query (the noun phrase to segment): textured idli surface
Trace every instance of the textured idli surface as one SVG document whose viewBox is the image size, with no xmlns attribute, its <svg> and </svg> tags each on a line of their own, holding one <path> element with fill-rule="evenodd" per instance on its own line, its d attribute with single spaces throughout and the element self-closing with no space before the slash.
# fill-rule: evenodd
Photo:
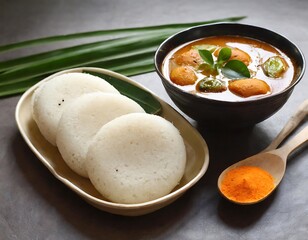
<svg viewBox="0 0 308 240">
<path fill-rule="evenodd" d="M 33 117 L 38 126 L 39 129 L 42 134 L 52 145 L 56 146 L 56 135 L 58 124 L 64 108 L 69 103 L 74 99 L 86 93 L 95 92 L 99 91 L 120 94 L 114 87 L 104 80 L 98 77 L 89 74 L 81 73 L 67 73 L 55 77 L 39 86 L 39 87 L 35 92 L 32 98 L 32 111 Z"/>
<path fill-rule="evenodd" d="M 175 186 L 179 183 L 184 173 L 186 161 L 186 152 L 183 140 L 178 130 L 170 122 L 159 116 L 139 113 L 132 113 L 117 118 L 104 125 L 93 139 L 89 146 L 87 157 L 86 165 L 89 177 L 95 188 L 105 197 L 113 202 L 124 203 L 140 203 L 156 199 L 170 193 Z"/>
<path fill-rule="evenodd" d="M 117 117 L 130 113 L 145 113 L 142 107 L 134 101 L 129 98 L 119 94 L 114 94 L 97 92 L 95 93 L 91 93 L 85 94 L 77 98 L 67 105 L 63 112 L 59 123 L 56 142 L 59 150 L 64 160 L 71 169 L 80 175 L 86 177 L 88 176 L 85 166 L 86 155 L 90 141 L 103 125 Z"/>
</svg>

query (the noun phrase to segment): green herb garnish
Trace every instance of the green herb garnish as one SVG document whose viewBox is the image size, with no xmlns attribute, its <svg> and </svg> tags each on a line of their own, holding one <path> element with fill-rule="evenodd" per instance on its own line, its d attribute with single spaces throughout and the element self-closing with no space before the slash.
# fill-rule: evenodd
<svg viewBox="0 0 308 240">
<path fill-rule="evenodd" d="M 219 52 L 219 54 L 217 60 L 217 66 L 221 68 L 223 65 L 225 63 L 230 59 L 232 51 L 230 48 L 226 47 L 222 48 Z"/>
<path fill-rule="evenodd" d="M 218 69 L 220 69 L 222 74 L 226 77 L 230 78 L 231 79 L 244 78 L 248 78 L 250 77 L 250 73 L 247 67 L 242 61 L 236 60 L 229 60 L 231 56 L 232 52 L 231 48 L 225 47 L 219 51 L 219 54 L 216 61 L 214 61 L 213 57 L 211 52 L 207 50 L 198 50 L 199 54 L 204 61 L 199 67 L 199 70 L 204 71 L 202 72 L 209 73 L 205 75 L 210 75 L 214 76 L 218 75 Z"/>
<path fill-rule="evenodd" d="M 221 71 L 223 75 L 231 79 L 250 78 L 250 73 L 247 67 L 242 61 L 236 60 L 229 60 L 221 69 Z"/>
<path fill-rule="evenodd" d="M 214 62 L 212 54 L 210 51 L 204 49 L 200 49 L 198 50 L 200 57 L 201 55 L 201 57 L 205 62 L 207 64 L 214 68 Z"/>
<path fill-rule="evenodd" d="M 214 61 L 212 54 L 209 50 L 201 49 L 199 49 L 198 52 L 202 59 L 203 59 L 204 63 L 203 62 L 200 66 L 199 64 L 198 70 L 204 72 L 202 73 L 206 75 L 209 76 L 211 75 L 214 76 L 218 75 L 217 65 Z"/>
</svg>

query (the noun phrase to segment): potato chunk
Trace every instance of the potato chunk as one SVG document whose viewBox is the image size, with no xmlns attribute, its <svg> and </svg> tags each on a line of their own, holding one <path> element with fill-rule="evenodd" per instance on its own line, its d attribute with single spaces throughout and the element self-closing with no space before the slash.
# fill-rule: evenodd
<svg viewBox="0 0 308 240">
<path fill-rule="evenodd" d="M 171 81 L 175 83 L 176 84 L 183 86 L 186 85 L 190 85 L 194 84 L 197 79 L 197 77 L 195 73 L 190 67 L 186 66 L 181 66 L 175 68 L 171 71 L 170 76 Z"/>
<path fill-rule="evenodd" d="M 229 90 L 233 93 L 239 96 L 244 98 L 256 95 L 266 94 L 266 93 L 270 92 L 270 87 L 265 81 L 253 78 L 251 79 L 242 79 L 229 81 Z"/>
<path fill-rule="evenodd" d="M 194 49 L 190 49 L 190 50 L 183 53 L 175 56 L 175 60 L 176 64 L 183 66 L 191 66 L 195 68 L 197 68 L 203 61 L 201 57 L 198 52 L 198 50 Z"/>
<path fill-rule="evenodd" d="M 237 60 L 242 61 L 247 67 L 250 64 L 251 60 L 251 58 L 249 54 L 248 54 L 244 51 L 240 49 L 236 48 L 231 48 L 231 56 L 229 60 Z M 214 53 L 215 56 L 218 57 L 219 53 L 221 49 L 221 48 L 217 50 Z"/>
</svg>

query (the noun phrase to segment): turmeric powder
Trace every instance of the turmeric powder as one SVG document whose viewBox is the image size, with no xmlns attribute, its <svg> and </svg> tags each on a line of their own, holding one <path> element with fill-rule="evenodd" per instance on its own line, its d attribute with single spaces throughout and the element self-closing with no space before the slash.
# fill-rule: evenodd
<svg viewBox="0 0 308 240">
<path fill-rule="evenodd" d="M 274 180 L 272 176 L 266 171 L 258 167 L 252 166 L 239 166 L 227 172 L 223 180 L 222 180 L 220 189 L 223 194 L 229 199 L 237 202 L 246 203 L 252 202 L 260 200 L 273 190 L 274 186 Z"/>
</svg>

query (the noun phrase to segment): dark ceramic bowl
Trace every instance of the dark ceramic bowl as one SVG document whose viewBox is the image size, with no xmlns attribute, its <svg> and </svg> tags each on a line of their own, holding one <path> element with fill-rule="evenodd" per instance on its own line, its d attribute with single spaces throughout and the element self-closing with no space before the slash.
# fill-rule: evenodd
<svg viewBox="0 0 308 240">
<path fill-rule="evenodd" d="M 302 53 L 297 46 L 286 38 L 272 31 L 255 26 L 233 23 L 220 23 L 218 24 L 202 25 L 182 31 L 170 37 L 159 46 L 155 55 L 155 64 L 156 70 L 159 75 L 166 90 L 173 102 L 186 114 L 190 117 L 196 120 L 201 124 L 207 124 L 212 125 L 221 124 L 232 127 L 249 126 L 253 125 L 266 119 L 272 115 L 284 105 L 290 96 L 295 86 L 301 79 L 305 70 L 305 61 Z M 202 38 L 220 35 L 232 35 L 248 37 L 268 43 L 281 50 L 294 62 L 296 67 L 294 78 L 289 86 L 281 92 L 265 96 L 261 98 L 237 102 L 232 102 L 210 99 L 192 94 L 184 91 L 179 88 L 164 76 L 162 72 L 162 65 L 165 58 L 170 51 L 179 46 L 185 43 Z"/>
</svg>

